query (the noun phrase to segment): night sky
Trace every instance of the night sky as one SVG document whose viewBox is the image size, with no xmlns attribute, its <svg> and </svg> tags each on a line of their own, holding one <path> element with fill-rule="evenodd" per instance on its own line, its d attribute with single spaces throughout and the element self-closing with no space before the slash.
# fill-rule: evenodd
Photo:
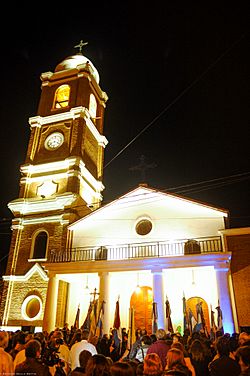
<svg viewBox="0 0 250 376">
<path fill-rule="evenodd" d="M 104 191 L 104 203 L 109 202 L 144 182 L 157 189 L 173 192 L 230 210 L 230 227 L 250 226 L 249 190 L 250 186 L 249 77 L 249 17 L 248 2 L 236 2 L 232 5 L 205 3 L 199 5 L 188 2 L 184 5 L 177 1 L 149 2 L 135 2 L 107 2 L 96 5 L 75 4 L 73 9 L 57 4 L 36 3 L 35 9 L 15 8 L 6 10 L 7 23 L 1 24 L 1 117 L 0 138 L 1 148 L 0 225 L 1 243 L 0 258 L 5 256 L 10 236 L 9 226 L 12 215 L 7 206 L 8 202 L 18 197 L 20 176 L 19 168 L 24 162 L 30 133 L 28 119 L 36 115 L 40 94 L 40 74 L 54 69 L 64 58 L 78 52 L 73 48 L 81 39 L 89 43 L 83 51 L 99 71 L 101 88 L 109 97 L 105 114 L 104 134 L 109 142 L 105 150 Z M 142 156 L 149 167 L 145 172 L 145 177 L 133 167 L 139 166 Z"/>
</svg>

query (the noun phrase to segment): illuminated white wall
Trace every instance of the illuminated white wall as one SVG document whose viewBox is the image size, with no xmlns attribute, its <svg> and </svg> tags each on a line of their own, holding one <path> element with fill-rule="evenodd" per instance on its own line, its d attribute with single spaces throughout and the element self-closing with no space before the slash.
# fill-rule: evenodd
<svg viewBox="0 0 250 376">
<path fill-rule="evenodd" d="M 164 288 L 164 295 L 167 295 L 169 300 L 172 314 L 171 315 L 174 328 L 175 330 L 179 324 L 183 328 L 183 314 L 182 300 L 184 292 L 186 300 L 192 297 L 199 296 L 207 302 L 209 309 L 211 304 L 215 311 L 218 301 L 216 277 L 213 267 L 198 267 L 196 268 L 180 268 L 164 270 L 163 274 Z M 138 271 L 129 272 L 114 272 L 110 273 L 109 310 L 110 324 L 110 328 L 113 326 L 116 304 L 119 295 L 121 327 L 128 328 L 130 300 L 132 295 L 135 291 L 137 286 L 147 286 L 152 288 L 153 283 L 153 279 L 151 271 Z M 68 321 L 70 325 L 73 325 L 78 305 L 80 303 L 80 325 L 83 323 L 86 317 L 90 299 L 94 299 L 89 293 L 94 291 L 95 287 L 99 293 L 99 278 L 97 274 L 88 274 L 88 292 L 86 289 L 87 273 L 80 277 L 81 279 L 77 281 L 72 281 L 70 292 L 70 303 Z"/>
<path fill-rule="evenodd" d="M 224 221 L 225 213 L 215 209 L 186 200 L 148 190 L 139 189 L 130 194 L 126 195 L 110 204 L 92 213 L 69 227 L 73 233 L 73 247 L 124 244 L 136 242 L 161 241 L 167 240 L 188 239 L 192 238 L 218 236 L 218 231 L 224 228 Z M 150 218 L 153 225 L 152 231 L 147 236 L 141 236 L 136 233 L 135 228 L 137 221 L 145 217 Z"/>
<path fill-rule="evenodd" d="M 211 304 L 215 312 L 215 308 L 218 304 L 218 300 L 216 275 L 213 267 L 197 267 L 195 268 L 169 269 L 165 271 L 164 276 L 165 293 L 168 297 L 172 313 L 171 318 L 175 329 L 179 324 L 183 329 L 183 292 L 187 301 L 191 297 L 197 296 L 203 298 L 208 305 L 208 309 Z"/>
</svg>

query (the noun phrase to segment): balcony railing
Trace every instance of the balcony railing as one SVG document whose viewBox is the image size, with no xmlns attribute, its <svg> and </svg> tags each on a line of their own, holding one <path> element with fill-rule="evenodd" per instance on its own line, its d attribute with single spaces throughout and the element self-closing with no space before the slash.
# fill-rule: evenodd
<svg viewBox="0 0 250 376">
<path fill-rule="evenodd" d="M 208 238 L 202 238 L 189 240 L 185 239 L 173 242 L 171 241 L 160 242 L 138 243 L 115 245 L 110 245 L 91 247 L 80 247 L 67 249 L 64 251 L 50 250 L 47 261 L 53 263 L 70 262 L 90 261 L 109 260 L 124 260 L 133 259 L 154 258 L 189 255 L 187 254 L 205 254 L 215 252 L 222 252 L 222 243 L 220 237 L 210 237 Z"/>
</svg>

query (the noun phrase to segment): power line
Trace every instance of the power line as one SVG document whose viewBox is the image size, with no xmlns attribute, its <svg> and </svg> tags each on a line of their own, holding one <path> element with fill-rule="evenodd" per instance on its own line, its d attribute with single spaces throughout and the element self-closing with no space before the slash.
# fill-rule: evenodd
<svg viewBox="0 0 250 376">
<path fill-rule="evenodd" d="M 128 143 L 108 162 L 104 165 L 104 168 L 108 167 L 116 158 L 120 155 L 135 141 L 150 127 L 165 113 L 175 104 L 191 89 L 217 64 L 220 60 L 238 44 L 245 36 L 245 34 L 244 34 L 239 38 L 227 49 L 212 63 L 194 80 L 171 102 L 148 124 Z"/>
</svg>

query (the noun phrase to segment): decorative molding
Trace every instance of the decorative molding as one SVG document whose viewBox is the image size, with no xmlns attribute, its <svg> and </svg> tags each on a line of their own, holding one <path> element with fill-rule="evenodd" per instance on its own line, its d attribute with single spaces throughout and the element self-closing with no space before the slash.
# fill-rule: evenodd
<svg viewBox="0 0 250 376">
<path fill-rule="evenodd" d="M 47 282 L 49 279 L 43 268 L 37 263 L 26 273 L 27 274 L 21 276 L 11 275 L 7 276 L 3 276 L 3 280 L 8 281 L 25 282 L 29 280 L 35 273 L 38 273 L 43 280 Z"/>
<path fill-rule="evenodd" d="M 50 216 L 34 218 L 15 218 L 15 221 L 19 221 L 20 222 L 16 224 L 16 223 L 12 225 L 12 229 L 24 229 L 25 224 L 26 225 L 44 223 L 51 223 L 58 222 L 62 225 L 66 225 L 69 224 L 69 220 L 64 219 L 63 216 L 64 215 L 59 215 L 55 216 Z"/>
<path fill-rule="evenodd" d="M 26 214 L 46 212 L 48 211 L 61 210 L 65 209 L 66 206 L 70 206 L 76 200 L 78 195 L 70 193 L 70 194 L 59 195 L 53 198 L 37 198 L 27 199 L 21 198 L 11 201 L 8 205 L 9 209 L 14 213 Z"/>
<path fill-rule="evenodd" d="M 69 120 L 74 120 L 81 117 L 85 119 L 87 125 L 92 134 L 98 142 L 100 146 L 104 147 L 106 146 L 108 142 L 105 136 L 101 135 L 98 131 L 91 119 L 89 112 L 85 107 L 80 106 L 70 109 L 70 111 L 56 114 L 43 117 L 41 116 L 37 116 L 29 118 L 29 123 L 31 127 L 39 127 L 39 128 L 43 125 L 45 125 L 58 122 L 63 122 Z"/>
</svg>

